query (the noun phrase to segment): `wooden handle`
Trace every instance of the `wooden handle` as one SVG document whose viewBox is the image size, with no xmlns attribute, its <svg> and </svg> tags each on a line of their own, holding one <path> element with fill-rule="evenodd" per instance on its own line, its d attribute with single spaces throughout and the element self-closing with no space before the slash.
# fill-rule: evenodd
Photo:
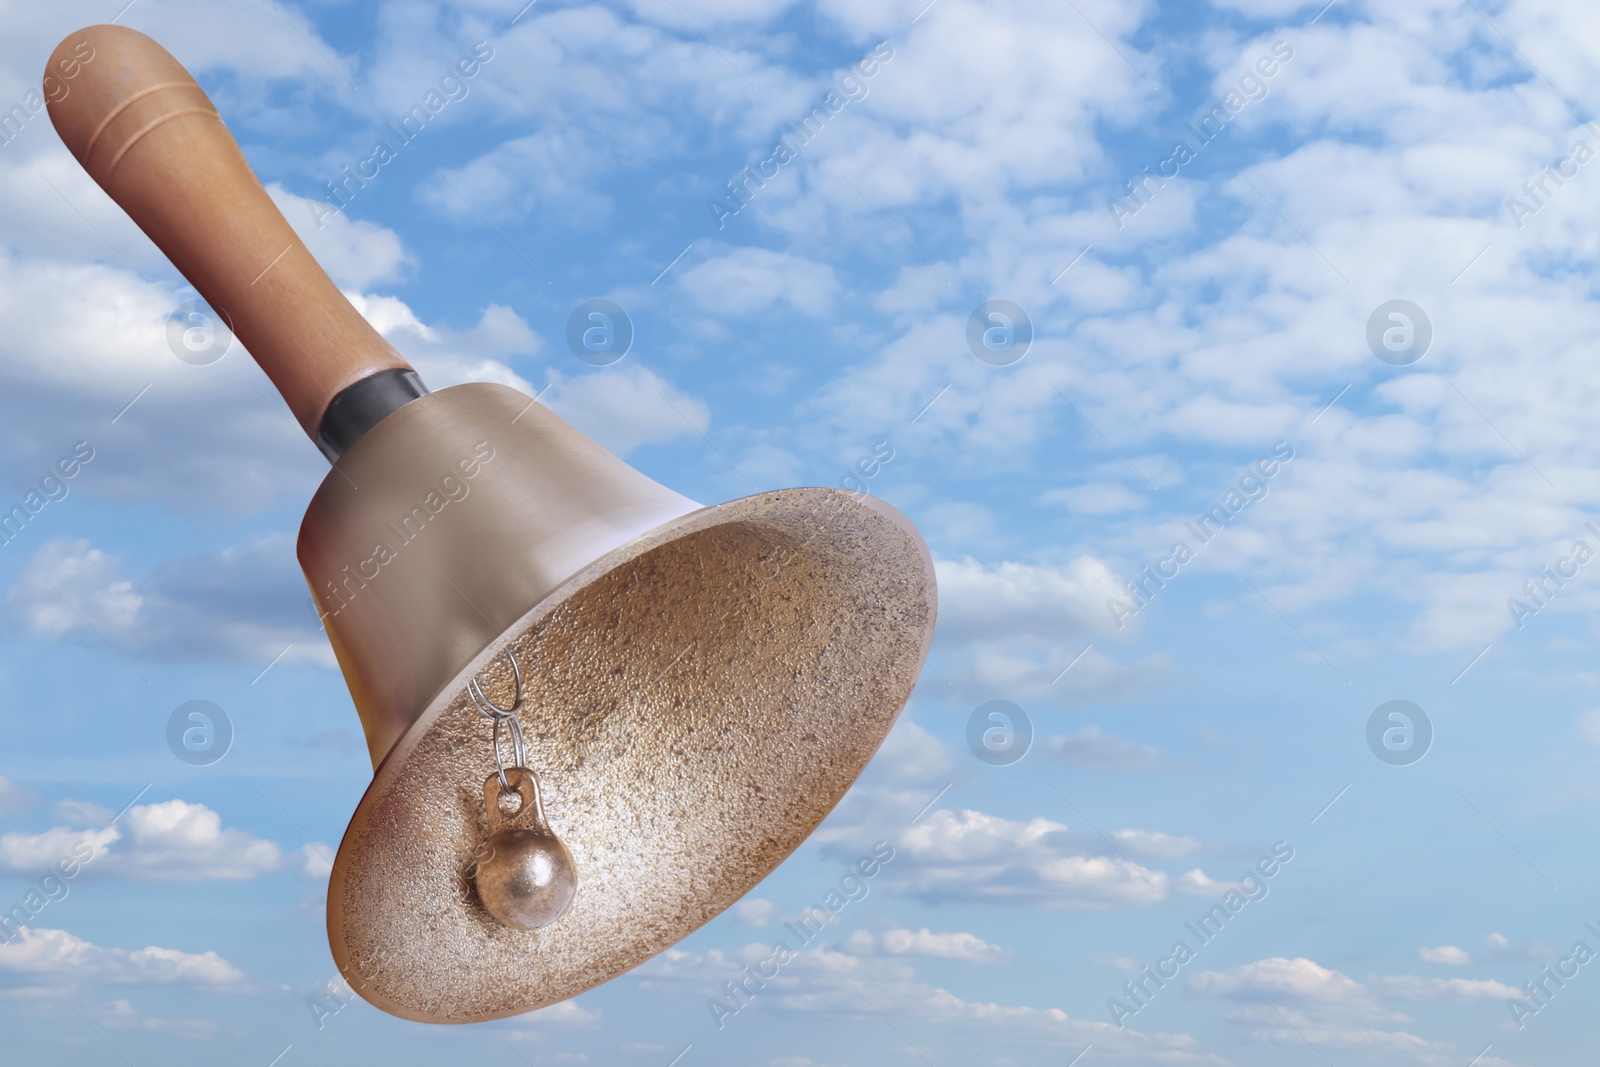
<svg viewBox="0 0 1600 1067">
<path fill-rule="evenodd" d="M 262 187 L 208 97 L 181 64 L 158 43 L 137 31 L 114 25 L 96 25 L 70 35 L 54 50 L 46 71 L 50 118 L 62 140 L 97 183 L 123 208 L 226 321 L 279 390 L 307 434 L 314 437 L 328 402 L 343 388 L 377 371 L 410 366 L 356 311 L 311 256 Z"/>
</svg>

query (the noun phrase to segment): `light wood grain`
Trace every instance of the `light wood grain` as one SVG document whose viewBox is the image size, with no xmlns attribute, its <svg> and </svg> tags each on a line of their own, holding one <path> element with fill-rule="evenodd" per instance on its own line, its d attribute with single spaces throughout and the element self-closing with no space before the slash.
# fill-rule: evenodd
<svg viewBox="0 0 1600 1067">
<path fill-rule="evenodd" d="M 53 53 L 46 73 L 67 93 L 49 104 L 51 118 L 64 143 L 86 170 L 153 240 L 228 324 L 273 382 L 308 435 L 314 435 L 327 404 L 339 390 L 376 371 L 410 366 L 358 313 L 319 266 L 264 190 L 208 97 L 181 64 L 158 43 L 134 29 L 99 24 L 69 35 Z"/>
</svg>

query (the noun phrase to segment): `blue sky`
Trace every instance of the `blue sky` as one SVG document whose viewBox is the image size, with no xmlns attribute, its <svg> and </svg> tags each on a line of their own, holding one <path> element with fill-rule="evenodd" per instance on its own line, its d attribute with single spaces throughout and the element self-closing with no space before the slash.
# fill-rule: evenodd
<svg viewBox="0 0 1600 1067">
<path fill-rule="evenodd" d="M 35 910 L 26 935 L 0 947 L 0 1021 L 17 1062 L 305 1065 L 362 1061 L 853 1067 L 869 1064 L 1555 1064 L 1587 1055 L 1600 988 L 1600 933 L 1600 869 L 1589 846 L 1600 800 L 1600 679 L 1592 667 L 1600 495 L 1592 428 L 1600 387 L 1594 366 L 1600 20 L 1570 4 L 1218 0 L 1205 4 L 927 0 L 638 0 L 623 4 L 137 0 L 119 19 L 158 38 L 197 74 L 288 217 L 351 298 L 435 387 L 482 379 L 522 388 L 660 482 L 704 503 L 799 484 L 837 485 L 862 457 L 893 450 L 868 487 L 916 521 L 938 561 L 942 613 L 928 668 L 900 723 L 863 779 L 814 837 L 741 904 L 658 959 L 572 1002 L 491 1026 L 422 1027 L 342 999 L 322 924 L 327 861 L 370 775 L 357 720 L 293 559 L 293 533 L 326 467 L 239 346 L 205 366 L 174 357 L 167 320 L 193 293 L 66 153 L 41 113 L 0 144 L 0 489 L 9 507 L 79 447 L 89 458 L 1 551 L 5 741 L 0 748 L 0 898 Z M 896 856 L 811 947 L 719 1028 L 707 1002 L 879 840 Z M 55 42 L 121 3 L 0 4 L 0 107 L 23 104 Z M 337 214 L 325 191 L 476 46 L 493 57 Z M 597 368 L 568 348 L 568 316 L 596 298 L 624 308 L 636 336 L 623 360 Z M 168 717 L 192 699 L 222 707 L 234 733 L 224 759 L 192 766 L 167 747 Z M 969 720 L 992 699 L 1020 707 L 1034 732 L 1026 756 L 998 766 L 969 748 Z M 971 348 L 968 319 L 991 300 L 1021 307 L 1033 335 L 1021 358 Z M 1398 720 L 1369 721 L 1391 699 L 1420 707 L 1433 736 L 1420 760 Z M 1178 972 L 1136 1001 L 1123 990 L 1148 965 Z M 92 845 L 96 859 L 45 885 L 56 861 Z M 814 137 L 791 132 L 832 94 L 832 116 Z M 1230 917 L 1204 943 L 1189 927 L 1219 905 Z M 726 183 L 764 166 L 735 212 Z"/>
</svg>

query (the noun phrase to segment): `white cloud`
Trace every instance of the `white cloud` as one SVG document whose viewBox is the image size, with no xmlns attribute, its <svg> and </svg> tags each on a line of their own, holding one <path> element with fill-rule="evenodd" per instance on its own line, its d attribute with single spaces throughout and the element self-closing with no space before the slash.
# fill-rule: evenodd
<svg viewBox="0 0 1600 1067">
<path fill-rule="evenodd" d="M 1303 1046 L 1306 1040 L 1317 1046 L 1389 1051 L 1436 1057 L 1451 1050 L 1449 1044 L 1431 1041 L 1399 1028 L 1410 1021 L 1406 1015 L 1385 1008 L 1367 986 L 1337 971 L 1320 966 L 1308 958 L 1279 958 L 1263 959 L 1222 972 L 1202 972 L 1191 977 L 1187 987 L 1196 995 L 1237 1000 L 1242 1005 L 1228 1014 L 1228 1022 L 1250 1028 L 1252 1039 L 1283 1045 Z M 1414 989 L 1427 989 L 1424 980 L 1416 979 Z"/>
<path fill-rule="evenodd" d="M 765 311 L 781 300 L 805 315 L 827 316 L 841 287 L 831 267 L 797 256 L 754 247 L 745 247 L 698 263 L 679 274 L 679 283 L 702 308 L 723 315 L 743 316 Z"/>
<path fill-rule="evenodd" d="M 669 3 L 665 0 L 629 0 L 629 6 L 639 16 L 675 30 L 682 30 L 685 18 L 697 25 L 718 25 L 730 22 L 766 23 L 777 17 L 794 5 L 798 0 L 681 0 Z"/>
<path fill-rule="evenodd" d="M 1518 944 L 1499 932 L 1492 932 L 1487 936 L 1486 941 L 1489 947 L 1489 956 L 1496 960 L 1507 960 L 1545 962 L 1565 954 L 1563 947 L 1539 941 Z"/>
<path fill-rule="evenodd" d="M 1280 957 L 1257 961 L 1222 972 L 1208 971 L 1195 974 L 1188 985 L 1199 994 L 1209 996 L 1231 996 L 1254 995 L 1252 987 L 1270 995 L 1277 994 L 1301 1000 L 1339 1001 L 1352 1002 L 1367 996 L 1361 984 L 1337 971 L 1324 968 L 1307 958 L 1290 959 Z"/>
<path fill-rule="evenodd" d="M 1059 642 L 1082 635 L 1108 637 L 1116 631 L 1105 605 L 1107 598 L 1123 596 L 1120 582 L 1102 560 L 1082 555 L 1062 567 L 1012 562 L 987 565 L 971 558 L 935 561 L 941 600 L 941 628 L 951 640 L 1014 637 L 1044 638 Z"/>
<path fill-rule="evenodd" d="M 741 924 L 751 927 L 766 927 L 772 922 L 776 908 L 773 901 L 760 898 L 752 898 L 739 901 L 733 908 L 735 917 Z"/>
<path fill-rule="evenodd" d="M 891 812 L 906 825 L 965 775 L 957 766 L 955 749 L 920 726 L 913 717 L 919 713 L 919 698 L 915 697 L 898 720 L 858 781 L 812 835 L 811 840 L 844 863 L 851 863 L 883 837 L 884 820 Z"/>
<path fill-rule="evenodd" d="M 586 218 L 593 224 L 611 215 L 611 199 L 596 191 L 594 177 L 615 165 L 614 149 L 586 130 L 569 127 L 554 127 L 504 142 L 460 168 L 441 172 L 441 179 L 421 186 L 417 195 L 422 202 L 473 227 L 482 223 L 477 210 L 491 213 L 491 218 L 557 209 L 567 218 Z M 483 240 L 496 240 L 492 230 L 484 229 Z"/>
<path fill-rule="evenodd" d="M 1288 1047 L 1312 1046 L 1403 1054 L 1422 1064 L 1445 1063 L 1458 1055 L 1468 1059 L 1473 1055 L 1447 1042 L 1427 1039 L 1404 1029 L 1410 1018 L 1381 1004 L 1374 995 L 1374 989 L 1408 1000 L 1500 1001 L 1519 995 L 1516 990 L 1499 982 L 1456 979 L 1426 979 L 1410 976 L 1374 977 L 1367 986 L 1305 959 L 1263 959 L 1221 974 L 1207 972 L 1190 981 L 1191 990 L 1205 996 L 1226 996 L 1241 1003 L 1226 1016 L 1229 1024 L 1249 1028 L 1251 1039 Z M 1518 1067 L 1516 1061 L 1482 1055 L 1482 1062 L 1496 1061 L 1496 1067 Z"/>
<path fill-rule="evenodd" d="M 552 371 L 552 383 L 544 400 L 552 410 L 620 457 L 643 445 L 665 443 L 684 437 L 695 437 L 709 429 L 710 415 L 705 403 L 680 391 L 650 370 L 637 365 L 602 370 L 569 378 Z"/>
<path fill-rule="evenodd" d="M 168 317 L 193 291 L 144 281 L 125 270 L 19 257 L 0 251 L 0 311 L 14 323 L 0 340 L 0 388 L 25 391 L 29 398 L 0 429 L 6 475 L 16 484 L 31 485 L 82 440 L 95 450 L 93 459 L 67 484 L 68 496 L 49 508 L 70 509 L 72 495 L 85 493 L 114 500 L 163 503 L 179 510 L 209 509 L 260 510 L 289 495 L 298 506 L 326 473 L 326 464 L 277 401 L 272 386 L 236 340 L 216 363 L 198 367 L 180 361 L 167 344 Z M 346 292 L 358 309 L 437 389 L 467 381 L 493 381 L 534 393 L 507 361 L 539 356 L 545 343 L 516 312 L 496 304 L 483 308 L 476 326 L 460 331 L 424 322 L 398 298 Z M 312 237 L 336 273 L 370 284 L 399 271 L 405 256 L 391 232 L 343 221 Z"/>
<path fill-rule="evenodd" d="M 990 4 L 981 27 L 963 5 L 936 5 L 906 33 L 916 3 L 826 3 L 824 10 L 854 34 L 904 32 L 866 99 L 843 115 L 854 136 L 806 146 L 795 180 L 772 183 L 751 204 L 763 235 L 789 234 L 794 253 L 816 256 L 817 234 L 893 233 L 861 198 L 863 194 L 940 266 L 905 268 L 872 297 L 894 323 L 869 360 L 851 365 L 801 408 L 835 436 L 907 419 L 949 383 L 951 392 L 905 436 L 958 476 L 982 464 L 1000 475 L 1038 462 L 1042 435 L 1061 429 L 1110 450 L 1079 414 L 1132 454 L 1175 438 L 1190 480 L 1222 454 L 1246 453 L 1292 435 L 1301 458 L 1244 527 L 1208 548 L 1197 569 L 1269 575 L 1271 599 L 1290 614 L 1378 593 L 1401 601 L 1396 637 L 1421 650 L 1482 646 L 1512 625 L 1505 601 L 1570 541 L 1600 498 L 1592 478 L 1575 463 L 1600 384 L 1587 350 L 1596 315 L 1584 286 L 1553 266 L 1592 259 L 1596 199 L 1568 189 L 1521 232 L 1507 221 L 1504 199 L 1582 135 L 1574 116 L 1468 7 L 1364 8 L 1289 32 L 1296 54 L 1230 136 L 1253 136 L 1271 123 L 1288 141 L 1218 175 L 1173 183 L 1122 233 L 1102 208 L 1138 160 L 1105 161 L 1095 122 L 1141 123 L 1154 103 L 1147 84 L 1074 13 L 1021 3 Z M 1100 560 L 1167 549 L 1173 529 L 1206 499 L 1145 497 L 1143 482 L 1098 477 L 1049 491 L 1050 499 L 1107 519 L 1081 547 Z M 1060 326 L 1004 375 L 990 373 L 962 350 L 970 290 L 1004 294 Z M 1591 19 L 1516 3 L 1496 16 L 1559 82 L 1594 76 Z M 1413 371 L 1391 372 L 1365 352 L 1364 323 L 1379 303 L 1400 294 L 1422 301 L 1439 331 L 1433 353 Z M 1219 32 L 1197 47 L 1215 75 L 1201 97 L 1232 80 L 1271 43 L 1264 37 Z M 1160 61 L 1128 42 L 1149 6 L 1088 7 L 1084 14 L 1157 81 Z M 1098 73 L 1048 69 L 1021 82 L 991 72 L 1016 69 L 1034 47 L 1079 57 Z M 1029 656 L 994 656 L 982 677 L 991 684 L 1023 677 Z M 1593 612 L 1600 590 L 1568 588 L 1553 610 Z M 1257 17 L 1286 18 L 1304 4 L 1238 0 Z M 1146 253 L 1144 243 L 1170 235 L 1187 251 Z M 1204 202 L 1242 209 L 1244 221 L 1221 223 Z M 1057 272 L 1090 242 L 1096 248 L 1052 289 Z M 1348 384 L 1349 394 L 1313 426 L 1309 418 Z M 1027 142 L 1026 150 L 986 151 L 992 137 Z M 1494 250 L 1452 287 L 1461 268 L 1491 242 Z M 959 238 L 940 225 L 953 215 L 967 228 Z M 1134 262 L 1109 272 L 1110 249 Z"/>
<path fill-rule="evenodd" d="M 398 281 L 405 269 L 415 265 L 415 259 L 404 247 L 399 235 L 392 230 L 368 221 L 353 219 L 342 213 L 332 214 L 326 201 L 298 196 L 275 182 L 266 187 L 271 198 L 316 260 L 335 282 L 342 287 L 358 291 L 365 291 L 377 283 Z"/>
<path fill-rule="evenodd" d="M 585 1008 L 573 998 L 517 1017 L 518 1023 L 577 1028 L 596 1028 L 604 1019 L 602 1010 Z M 538 1030 L 527 1030 L 519 1027 L 506 1030 L 507 1036 L 514 1039 L 541 1038 L 547 1036 Z"/>
<path fill-rule="evenodd" d="M 1171 883 L 1167 875 L 1124 859 L 1084 854 L 1062 824 L 1038 817 L 1023 823 L 968 809 L 958 813 L 941 809 L 931 813 L 901 837 L 899 858 L 885 870 L 899 893 L 922 899 L 980 901 L 1046 908 L 1091 908 L 1150 903 L 1166 898 Z"/>
<path fill-rule="evenodd" d="M 205 806 L 177 799 L 130 808 L 116 825 L 83 831 L 59 826 L 36 834 L 16 831 L 0 835 L 0 869 L 28 875 L 54 866 L 63 857 L 73 856 L 82 861 L 85 874 L 149 881 L 251 880 L 296 862 L 311 875 L 319 862 L 315 852 L 286 853 L 278 844 L 221 825 L 221 815 Z"/>
<path fill-rule="evenodd" d="M 179 507 L 260 508 L 291 486 L 303 487 L 319 478 L 315 449 L 255 392 L 272 390 L 264 375 L 235 346 L 218 362 L 203 368 L 182 363 L 167 346 L 166 318 L 183 300 L 182 291 L 146 283 L 122 269 L 25 259 L 0 252 L 0 311 L 12 325 L 0 338 L 0 385 L 29 396 L 0 430 L 7 473 L 15 484 L 33 484 L 79 441 L 87 441 L 95 455 L 68 484 L 70 492 Z M 50 508 L 71 509 L 71 495 Z M 172 434 L 173 425 L 185 426 L 185 434 Z M 193 448 L 194 440 L 206 440 L 207 448 Z"/>
<path fill-rule="evenodd" d="M 220 1029 L 214 1020 L 186 1018 L 176 1019 L 151 1016 L 141 1013 L 128 999 L 117 999 L 111 1002 L 109 1009 L 97 1013 L 97 1020 L 102 1026 L 123 1030 L 135 1030 L 188 1040 L 206 1040 L 214 1037 Z"/>
<path fill-rule="evenodd" d="M 107 845 L 121 836 L 113 827 L 78 831 L 59 826 L 37 834 L 15 831 L 0 835 L 0 868 L 18 874 L 35 874 L 55 867 L 60 860 L 74 857 L 87 860 L 100 856 Z"/>
<path fill-rule="evenodd" d="M 333 860 L 336 850 L 323 842 L 309 843 L 297 851 L 302 873 L 308 877 L 317 880 L 327 879 L 333 868 Z"/>
<path fill-rule="evenodd" d="M 909 712 L 903 715 L 858 783 L 811 838 L 829 855 L 849 862 L 884 836 L 883 828 L 893 818 L 912 825 L 892 842 L 897 854 L 879 876 L 893 894 L 929 901 L 983 902 L 1047 908 L 1092 908 L 1144 904 L 1165 899 L 1174 885 L 1169 875 L 1121 856 L 1097 834 L 1072 833 L 1066 825 L 1039 817 L 1023 822 L 972 810 L 955 811 L 931 806 L 967 777 L 955 761 L 953 748 L 916 724 Z M 1130 828 L 1119 832 L 1119 847 L 1163 858 L 1191 852 L 1192 838 Z"/>
<path fill-rule="evenodd" d="M 1180 875 L 1175 881 L 1175 887 L 1180 891 L 1191 895 L 1211 897 L 1220 897 L 1237 888 L 1235 883 L 1218 882 L 1209 877 L 1201 868 L 1196 867 Z"/>
<path fill-rule="evenodd" d="M 1000 694 L 1015 700 L 1030 698 L 1054 703 L 1075 699 L 1107 699 L 1125 695 L 1165 672 L 1165 661 L 1155 656 L 1128 665 L 1113 660 L 1099 647 L 1121 639 L 1105 602 L 1112 597 L 1124 597 L 1119 580 L 1101 559 L 1085 555 L 1059 566 L 1005 561 L 989 565 L 970 558 L 935 561 L 940 593 L 940 623 L 936 635 L 935 660 L 964 695 L 984 699 Z M 1135 632 L 1137 619 L 1126 632 Z"/>
<path fill-rule="evenodd" d="M 122 577 L 119 558 L 91 546 L 87 540 L 50 540 L 40 547 L 19 574 L 6 599 L 34 633 L 51 638 L 69 637 L 97 643 L 103 636 L 126 654 L 181 658 L 222 657 L 266 664 L 289 646 L 286 660 L 334 665 L 287 536 L 271 536 L 217 553 L 170 559 L 139 578 Z"/>
<path fill-rule="evenodd" d="M 1438 947 L 1423 947 L 1419 949 L 1419 956 L 1422 961 L 1432 963 L 1455 966 L 1462 966 L 1469 965 L 1472 961 L 1470 954 L 1454 945 L 1447 945 Z"/>
<path fill-rule="evenodd" d="M 781 65 L 767 63 L 763 51 L 745 48 L 726 38 L 716 47 L 696 34 L 671 6 L 651 3 L 649 10 L 664 9 L 670 16 L 664 27 L 626 20 L 624 14 L 598 5 L 534 10 L 494 41 L 495 58 L 484 67 L 460 113 L 488 113 L 518 128 L 512 136 L 420 188 L 420 200 L 478 230 L 489 241 L 500 240 L 476 214 L 480 210 L 497 223 L 536 212 L 551 225 L 584 231 L 608 221 L 614 209 L 604 181 L 618 170 L 645 167 L 678 150 L 685 117 L 735 128 L 758 144 L 798 106 L 799 79 Z M 416 80 L 385 71 L 386 92 L 396 105 L 410 100 Z M 723 10 L 763 11 L 771 0 L 755 5 L 720 3 Z M 715 23 L 718 0 L 701 0 L 688 7 L 707 9 Z M 541 263 L 541 250 L 534 246 L 525 254 Z M 764 87 L 759 97 L 750 95 L 751 81 Z"/>
<path fill-rule="evenodd" d="M 407 304 L 397 298 L 350 292 L 344 293 L 363 316 L 414 365 L 430 388 L 436 389 L 471 381 L 484 381 L 507 385 L 532 394 L 535 390 L 509 367 L 506 361 L 517 356 L 534 356 L 544 351 L 545 343 L 513 309 L 491 304 L 481 312 L 479 322 L 472 330 L 460 331 L 424 323 Z"/>
<path fill-rule="evenodd" d="M 1115 112 L 1137 122 L 1153 90 L 1117 51 L 1155 78 L 1161 63 L 1124 38 L 1142 22 L 1147 4 L 1080 3 L 1080 11 L 1034 0 L 1011 0 L 982 7 L 936 4 L 912 25 L 922 3 L 865 3 L 825 0 L 822 10 L 862 36 L 892 34 L 895 53 L 876 76 L 856 122 L 857 136 L 821 146 L 804 158 L 839 212 L 874 219 L 873 204 L 886 210 L 909 203 L 932 204 L 952 197 L 973 215 L 1001 202 L 1013 190 L 1045 182 L 1076 183 L 1104 156 L 1094 124 L 1103 113 Z M 836 177 L 840 173 L 856 181 L 862 196 Z M 1075 57 L 1071 65 L 1052 61 L 1063 54 Z M 1097 30 L 1120 42 L 1110 49 Z"/>
<path fill-rule="evenodd" d="M 1523 997 L 1522 991 L 1499 981 L 1455 978 L 1425 978 L 1414 976 L 1390 976 L 1373 979 L 1373 985 L 1406 999 L 1414 1000 L 1437 999 L 1476 1000 L 1480 999 L 1503 1000 Z"/>
<path fill-rule="evenodd" d="M 1120 1030 L 1108 1022 L 1073 1017 L 1060 1008 L 1038 1008 L 970 999 L 918 979 L 913 953 L 883 954 L 875 938 L 854 936 L 840 944 L 818 943 L 802 950 L 753 996 L 763 1011 L 773 1010 L 803 1018 L 821 1016 L 878 1019 L 877 1010 L 897 1020 L 913 1020 L 922 1028 L 959 1026 L 985 1034 L 1005 1035 L 1006 1041 L 1026 1040 L 1076 1052 L 1091 1043 L 1100 1055 L 1119 1061 L 1222 1065 L 1225 1061 L 1200 1052 L 1194 1039 L 1184 1034 L 1144 1034 L 1132 1028 Z M 730 953 L 714 948 L 703 954 L 671 948 L 638 969 L 642 988 L 653 991 L 688 991 L 699 996 L 726 997 L 724 982 L 742 978 L 745 965 L 754 968 L 772 954 L 772 945 L 750 944 Z M 870 1005 L 855 990 L 867 991 Z"/>
<path fill-rule="evenodd" d="M 184 984 L 208 987 L 237 987 L 245 982 L 245 974 L 213 952 L 194 954 L 154 946 L 136 950 L 99 947 L 61 930 L 23 928 L 19 938 L 9 943 L 0 943 L 0 969 L 79 981 L 136 984 Z"/>
<path fill-rule="evenodd" d="M 205 806 L 176 800 L 132 807 L 125 816 L 127 849 L 108 844 L 107 869 L 132 877 L 155 880 L 250 879 L 277 868 L 282 862 L 282 849 L 275 843 L 257 838 L 241 831 L 222 828 L 220 815 Z"/>
<path fill-rule="evenodd" d="M 970 933 L 962 932 L 936 933 L 924 927 L 918 930 L 898 929 L 888 930 L 881 935 L 880 940 L 883 950 L 890 955 L 915 955 L 958 960 L 975 963 L 996 963 L 1009 957 L 1006 951 Z"/>
<path fill-rule="evenodd" d="M 871 765 L 881 773 L 889 773 L 900 783 L 925 785 L 942 784 L 949 781 L 955 769 L 955 759 L 951 748 L 917 723 L 907 712 L 900 717 L 875 756 Z"/>
<path fill-rule="evenodd" d="M 1039 502 L 1063 505 L 1075 513 L 1089 515 L 1109 515 L 1135 511 L 1147 506 L 1147 497 L 1133 491 L 1123 484 L 1111 482 L 1092 482 L 1077 486 L 1047 490 L 1039 495 Z"/>
</svg>

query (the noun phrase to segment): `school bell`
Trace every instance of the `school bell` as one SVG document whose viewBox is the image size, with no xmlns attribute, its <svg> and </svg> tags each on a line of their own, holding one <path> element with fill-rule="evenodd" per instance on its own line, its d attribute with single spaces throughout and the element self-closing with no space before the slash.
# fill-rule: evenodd
<svg viewBox="0 0 1600 1067">
<path fill-rule="evenodd" d="M 328 887 L 328 928 L 333 957 L 350 985 L 377 1008 L 420 1022 L 480 1022 L 526 1012 L 576 995 L 647 961 L 735 903 L 799 846 L 854 782 L 893 724 L 922 670 L 936 615 L 935 575 L 925 544 L 901 513 L 874 497 L 828 488 L 785 489 L 705 507 L 644 477 L 531 398 L 499 384 L 465 384 L 432 392 L 330 282 L 266 195 L 203 90 L 160 44 L 123 26 L 95 26 L 69 36 L 51 57 L 53 122 L 70 151 L 227 321 L 333 465 L 304 515 L 297 551 L 364 728 L 375 772 L 340 845 Z"/>
</svg>

